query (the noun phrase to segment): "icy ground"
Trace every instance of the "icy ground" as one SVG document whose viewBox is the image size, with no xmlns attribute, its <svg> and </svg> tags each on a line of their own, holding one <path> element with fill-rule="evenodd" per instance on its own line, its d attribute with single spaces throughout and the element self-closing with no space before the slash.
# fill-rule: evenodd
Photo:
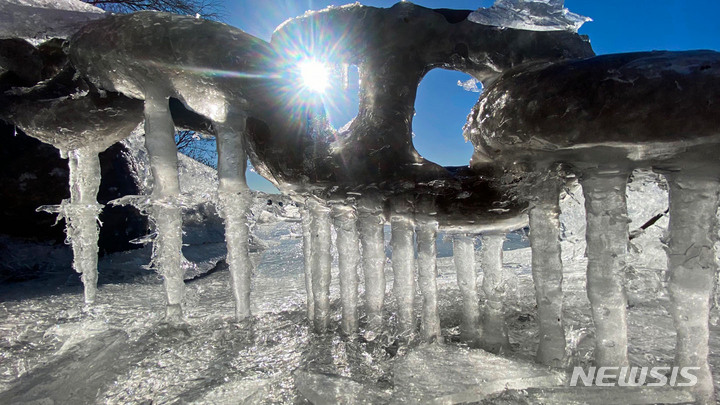
<svg viewBox="0 0 720 405">
<path fill-rule="evenodd" d="M 27 282 L 0 285 L 0 403 L 26 403 L 51 398 L 57 403 L 301 403 L 308 397 L 319 403 L 333 403 L 341 395 L 346 402 L 391 403 L 405 400 L 426 402 L 464 393 L 475 400 L 494 404 L 497 388 L 522 380 L 531 385 L 549 386 L 562 384 L 565 376 L 531 364 L 537 344 L 537 323 L 528 247 L 506 250 L 504 263 L 510 290 L 507 314 L 512 351 L 499 358 L 474 349 L 469 351 L 458 340 L 461 305 L 452 258 L 442 240 L 438 262 L 440 297 L 439 308 L 445 345 L 425 345 L 416 340 L 401 344 L 394 336 L 391 265 L 387 264 L 386 330 L 380 335 L 343 339 L 337 330 L 321 337 L 311 333 L 304 313 L 305 298 L 302 251 L 299 223 L 258 223 L 254 233 L 269 244 L 264 252 L 254 254 L 253 320 L 236 324 L 228 272 L 222 268 L 187 283 L 185 328 L 163 324 L 164 296 L 159 277 L 141 268 L 143 250 L 102 258 L 100 271 L 126 272 L 127 278 L 117 274 L 100 285 L 97 306 L 83 311 L 82 286 L 57 275 Z M 633 241 L 635 258 L 628 273 L 630 360 L 636 366 L 671 365 L 675 338 L 671 317 L 664 308 L 668 298 L 664 291 L 660 235 L 667 219 L 663 218 Z M 584 290 L 584 246 L 577 234 L 582 231 L 580 193 L 563 200 L 564 215 L 565 311 L 572 365 L 588 366 L 592 358 L 593 338 L 589 304 Z M 638 177 L 630 186 L 631 217 L 640 219 L 662 208 L 662 185 Z M 333 265 L 332 301 L 333 329 L 339 328 L 337 261 Z M 717 325 L 712 327 L 710 366 L 720 371 L 720 342 Z M 502 395 L 503 403 L 527 403 L 521 391 Z M 522 246 L 516 240 L 505 248 Z"/>
</svg>

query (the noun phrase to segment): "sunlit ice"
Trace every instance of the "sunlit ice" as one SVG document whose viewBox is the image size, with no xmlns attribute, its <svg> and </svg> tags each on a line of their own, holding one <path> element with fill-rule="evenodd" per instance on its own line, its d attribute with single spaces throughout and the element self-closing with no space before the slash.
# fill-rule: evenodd
<svg viewBox="0 0 720 405">
<path fill-rule="evenodd" d="M 302 83 L 304 87 L 314 92 L 322 94 L 327 90 L 330 85 L 330 70 L 326 64 L 314 59 L 308 59 L 301 61 L 299 65 Z"/>
</svg>

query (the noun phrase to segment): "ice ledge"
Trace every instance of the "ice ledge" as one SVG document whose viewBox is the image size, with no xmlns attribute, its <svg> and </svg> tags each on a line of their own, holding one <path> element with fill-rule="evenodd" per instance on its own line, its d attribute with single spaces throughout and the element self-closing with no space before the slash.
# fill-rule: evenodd
<svg viewBox="0 0 720 405">
<path fill-rule="evenodd" d="M 497 0 L 491 8 L 481 8 L 470 14 L 468 20 L 480 24 L 501 27 L 535 31 L 567 31 L 576 32 L 586 22 L 593 19 L 573 13 L 564 7 L 564 0 Z"/>
<path fill-rule="evenodd" d="M 0 38 L 24 38 L 38 40 L 43 40 L 56 37 L 65 38 L 72 34 L 83 25 L 92 20 L 103 18 L 109 14 L 98 8 L 77 0 L 2 0 L 0 4 Z"/>
</svg>

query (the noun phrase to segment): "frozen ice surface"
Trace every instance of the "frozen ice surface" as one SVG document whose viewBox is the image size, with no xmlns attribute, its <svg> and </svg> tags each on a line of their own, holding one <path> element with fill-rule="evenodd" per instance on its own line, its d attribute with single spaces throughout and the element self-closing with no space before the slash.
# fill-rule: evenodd
<svg viewBox="0 0 720 405">
<path fill-rule="evenodd" d="M 454 346 L 432 345 L 423 345 L 412 351 L 396 362 L 393 368 L 395 388 L 393 395 L 393 403 L 415 402 L 420 403 L 462 403 L 479 401 L 490 395 L 509 389 L 521 389 L 540 386 L 544 387 L 561 386 L 565 381 L 565 374 L 525 361 L 518 361 L 495 355 L 479 350 L 471 350 Z"/>
<path fill-rule="evenodd" d="M 294 375 L 298 390 L 303 397 L 314 404 L 366 404 L 370 405 L 384 403 L 388 402 L 390 395 L 389 390 L 380 390 L 371 385 L 359 383 L 349 378 L 310 372 L 299 370 Z"/>
<path fill-rule="evenodd" d="M 486 25 L 536 31 L 569 31 L 576 32 L 585 22 L 592 21 L 592 19 L 571 12 L 564 7 L 564 0 L 497 0 L 491 8 L 481 8 L 470 14 L 467 20 Z"/>
</svg>

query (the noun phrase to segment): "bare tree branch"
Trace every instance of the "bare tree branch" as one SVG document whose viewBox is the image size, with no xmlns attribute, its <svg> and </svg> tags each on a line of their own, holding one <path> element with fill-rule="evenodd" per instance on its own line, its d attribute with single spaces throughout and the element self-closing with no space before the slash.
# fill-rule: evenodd
<svg viewBox="0 0 720 405">
<path fill-rule="evenodd" d="M 175 136 L 175 140 L 178 151 L 191 158 L 210 167 L 217 168 L 217 157 L 216 142 L 214 137 L 204 136 L 192 131 L 178 131 Z"/>
<path fill-rule="evenodd" d="M 187 15 L 199 15 L 206 19 L 219 20 L 224 16 L 224 8 L 222 4 L 219 0 L 82 0 L 88 3 L 94 5 L 108 11 L 116 13 L 129 13 L 144 10 L 151 10 L 171 12 L 176 14 Z"/>
</svg>

